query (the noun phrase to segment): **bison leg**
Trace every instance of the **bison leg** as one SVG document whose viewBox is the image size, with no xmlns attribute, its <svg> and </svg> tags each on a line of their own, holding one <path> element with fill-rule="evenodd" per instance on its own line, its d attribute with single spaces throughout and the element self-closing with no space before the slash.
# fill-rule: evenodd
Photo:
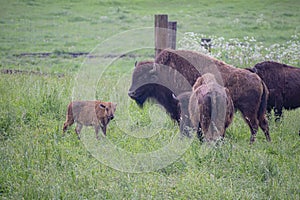
<svg viewBox="0 0 300 200">
<path fill-rule="evenodd" d="M 260 127 L 263 131 L 265 135 L 267 141 L 270 142 L 271 140 L 270 136 L 269 131 L 268 121 L 265 115 L 261 115 L 260 117 L 259 115 L 259 125 Z"/>
<path fill-rule="evenodd" d="M 257 131 L 258 131 L 258 124 L 257 115 L 255 113 L 257 112 L 246 112 L 243 110 L 241 110 L 243 117 L 250 128 L 251 134 L 250 141 L 251 145 L 255 140 Z"/>
<path fill-rule="evenodd" d="M 69 126 L 70 126 L 75 122 L 73 121 L 75 120 L 71 119 L 68 118 L 64 124 L 63 128 L 63 132 L 65 132 Z"/>
<path fill-rule="evenodd" d="M 259 108 L 257 114 L 257 116 L 259 123 L 260 128 L 262 129 L 265 135 L 266 139 L 266 140 L 270 142 L 271 140 L 269 132 L 269 127 L 267 118 L 266 113 L 266 111 L 270 112 L 272 107 L 267 105 L 268 100 L 266 99 L 268 98 L 266 85 L 264 83 L 263 85 L 263 93 L 261 97 L 261 100 Z"/>
<path fill-rule="evenodd" d="M 104 125 L 105 126 L 101 126 L 101 128 L 103 132 L 104 136 L 106 136 L 106 126 Z"/>
<path fill-rule="evenodd" d="M 203 143 L 203 133 L 200 123 L 199 124 L 197 130 L 197 136 L 201 143 L 202 141 Z"/>
<path fill-rule="evenodd" d="M 275 122 L 279 122 L 282 115 L 282 107 L 279 107 L 275 106 L 274 111 L 275 118 Z"/>
<path fill-rule="evenodd" d="M 272 109 L 272 108 L 273 107 L 267 107 L 266 111 L 268 112 L 266 114 L 267 116 L 270 121 L 272 117 L 271 113 Z"/>
<path fill-rule="evenodd" d="M 79 141 L 80 139 L 80 133 L 83 125 L 79 123 L 77 123 L 75 130 L 75 131 L 77 134 Z"/>
<path fill-rule="evenodd" d="M 180 131 L 182 136 L 185 136 L 190 138 L 191 136 L 190 131 L 191 133 L 192 127 L 190 120 L 188 116 L 183 116 L 180 121 Z"/>
<path fill-rule="evenodd" d="M 275 121 L 278 122 L 279 122 L 282 115 L 283 102 L 283 98 L 282 95 L 278 94 L 275 97 L 275 104 L 274 109 Z"/>
<path fill-rule="evenodd" d="M 98 135 L 100 127 L 101 126 L 97 125 L 93 128 L 95 129 L 96 139 L 99 140 L 99 136 Z"/>
</svg>

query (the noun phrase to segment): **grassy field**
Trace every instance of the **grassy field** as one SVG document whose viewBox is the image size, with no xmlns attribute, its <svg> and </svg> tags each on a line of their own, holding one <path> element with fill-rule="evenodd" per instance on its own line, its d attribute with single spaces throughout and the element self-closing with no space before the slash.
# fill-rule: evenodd
<svg viewBox="0 0 300 200">
<path fill-rule="evenodd" d="M 148 103 L 142 111 L 127 95 L 135 60 L 151 59 L 154 52 L 152 46 L 153 35 L 151 31 L 154 23 L 154 14 L 164 13 L 169 15 L 169 20 L 177 21 L 179 34 L 178 41 L 178 48 L 199 50 L 199 39 L 204 35 L 213 38 L 215 42 L 212 55 L 238 67 L 248 67 L 269 58 L 299 67 L 300 43 L 300 4 L 298 0 L 278 1 L 208 1 L 182 1 L 176 0 L 168 2 L 152 1 L 79 1 L 75 0 L 61 1 L 39 1 L 29 0 L 15 1 L 1 0 L 0 15 L 0 70 L 6 69 L 23 70 L 23 73 L 11 74 L 0 73 L 0 199 L 300 199 L 300 157 L 299 118 L 300 110 L 285 111 L 281 123 L 275 123 L 272 118 L 269 122 L 272 143 L 267 143 L 261 129 L 257 135 L 257 141 L 249 146 L 250 130 L 237 112 L 233 123 L 227 131 L 225 142 L 216 146 L 201 144 L 198 140 L 186 141 L 178 140 L 178 128 L 158 105 Z M 118 102 L 115 118 L 108 126 L 107 138 L 96 141 L 93 128 L 84 128 L 82 132 L 82 141 L 78 140 L 73 127 L 63 135 L 62 126 L 65 120 L 66 107 L 71 99 L 86 99 L 99 98 L 106 101 Z M 70 53 L 90 53 L 96 57 L 73 57 Z M 45 56 L 21 55 L 21 53 L 52 53 Z M 115 57 L 119 52 L 128 54 L 124 57 Z M 80 85 L 88 86 L 83 89 Z"/>
</svg>

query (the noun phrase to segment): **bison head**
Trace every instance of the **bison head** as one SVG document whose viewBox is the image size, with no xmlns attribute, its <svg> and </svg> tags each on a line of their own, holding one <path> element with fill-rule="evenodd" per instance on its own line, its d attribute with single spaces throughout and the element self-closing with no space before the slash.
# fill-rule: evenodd
<svg viewBox="0 0 300 200">
<path fill-rule="evenodd" d="M 108 102 L 103 102 L 99 104 L 100 111 L 101 112 L 96 114 L 99 115 L 99 119 L 100 118 L 105 116 L 108 119 L 108 120 L 112 120 L 114 117 L 114 112 L 115 114 L 117 104 L 116 103 Z M 105 115 L 103 116 L 100 115 Z"/>
<path fill-rule="evenodd" d="M 165 108 L 170 115 L 173 120 L 179 121 L 180 117 L 180 111 L 178 108 L 178 101 L 172 97 L 175 89 L 172 85 L 173 83 L 169 81 L 168 74 L 160 69 L 158 71 L 159 66 L 158 66 L 153 62 L 141 62 L 136 65 L 132 77 L 132 84 L 130 88 L 128 93 L 129 97 L 136 101 L 136 102 L 141 108 L 147 99 L 152 99 L 156 101 Z"/>
<path fill-rule="evenodd" d="M 159 87 L 156 83 L 156 82 L 158 78 L 157 73 L 155 70 L 155 66 L 153 62 L 142 62 L 137 65 L 137 62 L 135 65 L 135 69 L 132 76 L 132 84 L 128 92 L 129 97 L 136 101 L 137 104 L 142 107 L 146 100 L 149 98 L 153 97 L 153 94 L 155 90 L 159 88 Z"/>
</svg>

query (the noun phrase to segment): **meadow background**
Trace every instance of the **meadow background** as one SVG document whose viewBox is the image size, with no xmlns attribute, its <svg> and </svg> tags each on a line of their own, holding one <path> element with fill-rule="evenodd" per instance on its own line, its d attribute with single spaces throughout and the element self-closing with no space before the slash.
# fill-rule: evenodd
<svg viewBox="0 0 300 200">
<path fill-rule="evenodd" d="M 66 107 L 74 93 L 74 86 L 78 72 L 89 67 L 86 56 L 74 57 L 68 53 L 88 53 L 112 36 L 130 30 L 154 26 L 154 14 L 169 14 L 169 20 L 178 21 L 178 31 L 182 36 L 177 40 L 179 48 L 206 51 L 200 46 L 201 37 L 209 37 L 213 39 L 212 55 L 230 64 L 243 68 L 265 60 L 274 60 L 300 67 L 300 43 L 300 4 L 298 0 L 278 1 L 274 0 L 258 1 L 199 1 L 114 1 L 79 1 L 75 0 L 61 1 L 1 0 L 0 13 L 0 160 L 0 198 L 5 199 L 296 199 L 300 198 L 299 174 L 300 163 L 299 110 L 285 111 L 281 122 L 276 124 L 272 118 L 269 122 L 272 143 L 267 143 L 261 130 L 257 133 L 257 140 L 253 145 L 249 145 L 250 131 L 237 112 L 233 123 L 226 133 L 226 141 L 221 145 L 213 147 L 195 140 L 182 156 L 166 167 L 146 173 L 129 173 L 112 168 L 98 161 L 77 138 L 73 127 L 63 136 L 62 126 L 65 119 Z M 116 58 L 104 69 L 99 67 L 101 71 L 100 80 L 95 87 L 96 97 L 107 101 L 118 100 L 118 106 L 115 120 L 108 125 L 107 139 L 116 145 L 131 152 L 147 152 L 159 149 L 166 145 L 179 130 L 159 106 L 148 103 L 143 111 L 127 96 L 132 71 L 136 60 L 151 59 L 154 53 L 153 49 L 141 49 L 130 52 L 130 56 Z M 4 69 L 26 70 L 26 73 L 4 74 Z M 93 128 L 86 128 L 83 137 L 94 137 Z M 30 55 L 30 53 L 46 53 L 50 55 Z M 150 135 L 145 138 L 133 137 L 138 135 Z"/>
</svg>

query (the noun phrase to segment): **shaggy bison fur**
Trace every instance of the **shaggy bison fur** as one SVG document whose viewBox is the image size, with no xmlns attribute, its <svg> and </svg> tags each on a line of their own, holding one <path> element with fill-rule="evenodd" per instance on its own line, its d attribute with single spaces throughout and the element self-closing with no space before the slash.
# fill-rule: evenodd
<svg viewBox="0 0 300 200">
<path fill-rule="evenodd" d="M 228 89 L 219 85 L 216 81 L 213 74 L 207 73 L 197 79 L 193 87 L 193 91 L 189 100 L 189 104 L 188 108 L 190 116 L 191 121 L 193 126 L 197 131 L 198 137 L 201 138 L 203 132 L 203 137 L 205 141 L 215 141 L 221 138 L 224 138 L 226 129 L 231 123 L 233 119 L 234 110 L 234 106 L 231 98 Z"/>
<path fill-rule="evenodd" d="M 267 110 L 269 114 L 273 108 L 274 109 L 274 113 L 277 121 L 282 115 L 283 108 L 288 110 L 293 109 L 300 107 L 300 68 L 287 65 L 271 61 L 265 61 L 255 65 L 254 68 L 248 70 L 256 73 L 265 83 L 269 91 L 269 97 L 267 105 Z"/>
<path fill-rule="evenodd" d="M 179 103 L 179 107 L 181 111 L 180 126 L 181 133 L 184 135 L 190 136 L 191 128 L 197 131 L 198 138 L 202 140 L 202 132 L 204 135 L 204 141 L 215 141 L 219 139 L 224 137 L 226 128 L 231 124 L 233 117 L 234 112 L 234 108 L 232 100 L 229 93 L 228 89 L 221 86 L 217 83 L 215 79 L 213 74 L 207 73 L 197 79 L 193 87 L 193 92 L 185 92 L 173 98 L 178 99 Z"/>
<path fill-rule="evenodd" d="M 100 126 L 102 130 L 104 135 L 106 136 L 106 128 L 108 124 L 114 117 L 114 113 L 116 109 L 116 105 L 115 103 L 99 101 L 72 101 L 68 106 L 66 117 L 66 121 L 64 124 L 63 128 L 63 132 L 65 132 L 69 126 L 71 126 L 75 121 L 77 124 L 75 130 L 78 136 L 78 139 L 80 139 L 80 133 L 83 126 L 83 125 L 88 126 L 94 126 L 95 132 L 96 134 L 96 138 L 99 139 L 98 134 L 100 128 Z"/>
<path fill-rule="evenodd" d="M 182 93 L 187 91 L 191 91 L 191 86 L 183 76 L 175 70 L 167 66 L 156 65 L 153 61 L 144 61 L 136 63 L 132 78 L 132 83 L 128 93 L 129 96 L 136 101 L 136 102 L 141 108 L 147 99 L 151 99 L 155 100 L 164 107 L 169 115 L 170 113 L 171 118 L 179 123 L 180 121 L 180 109 L 177 105 L 179 100 L 173 98 L 173 94 L 178 95 Z"/>
<path fill-rule="evenodd" d="M 251 135 L 250 142 L 254 142 L 259 125 L 264 132 L 267 140 L 270 141 L 268 122 L 266 118 L 266 110 L 268 94 L 268 89 L 259 76 L 247 70 L 235 68 L 223 62 L 197 52 L 190 51 L 165 49 L 156 57 L 155 62 L 141 62 L 136 65 L 132 77 L 132 83 L 128 95 L 138 103 L 144 103 L 147 98 L 152 98 L 158 101 L 165 108 L 170 107 L 178 109 L 170 110 L 166 109 L 170 114 L 172 118 L 179 122 L 180 117 L 176 100 L 172 100 L 172 92 L 177 96 L 182 92 L 190 91 L 199 76 L 206 73 L 213 73 L 218 83 L 228 89 L 236 109 L 240 110 L 246 122 L 249 126 L 251 131 Z M 164 87 L 169 92 L 159 95 L 159 89 L 153 91 L 154 94 L 149 94 L 145 85 L 152 85 L 157 84 Z M 140 83 L 142 79 L 146 80 L 145 84 Z M 175 104 L 174 106 L 167 105 L 171 102 Z M 150 80 L 152 76 L 152 83 Z M 186 81 L 189 85 L 187 87 Z"/>
</svg>

